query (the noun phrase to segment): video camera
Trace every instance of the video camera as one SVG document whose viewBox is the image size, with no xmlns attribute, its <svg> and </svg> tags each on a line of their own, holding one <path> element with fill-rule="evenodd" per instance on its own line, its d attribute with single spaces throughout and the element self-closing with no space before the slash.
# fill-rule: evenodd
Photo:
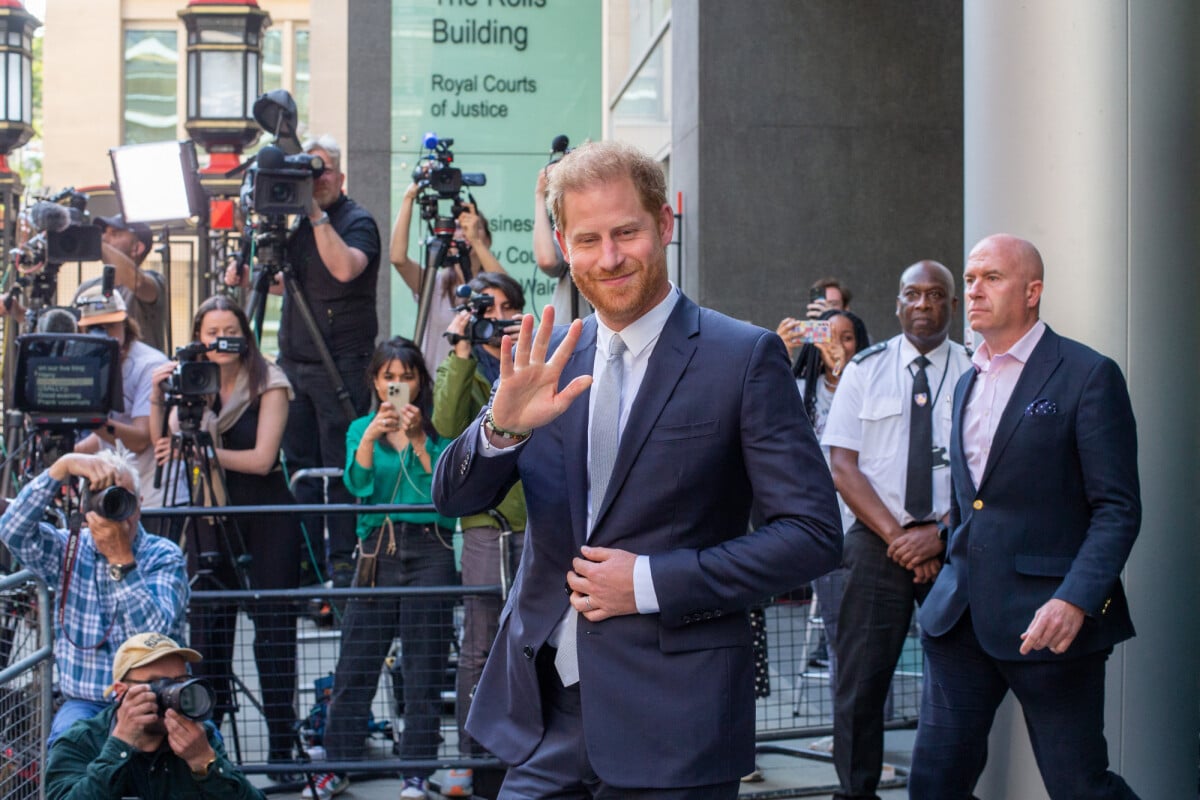
<svg viewBox="0 0 1200 800">
<path fill-rule="evenodd" d="M 473 344 L 496 344 L 503 335 L 512 329 L 520 326 L 520 318 L 508 320 L 490 319 L 485 317 L 486 310 L 494 306 L 495 296 L 484 293 L 474 294 L 468 285 L 464 284 L 456 288 L 456 295 L 462 298 L 466 298 L 464 303 L 454 308 L 454 312 L 469 311 L 471 316 L 465 336 L 449 332 L 443 334 L 453 345 L 465 340 Z"/>
<path fill-rule="evenodd" d="M 455 220 L 465 209 L 462 193 L 464 187 L 480 187 L 486 185 L 486 175 L 482 173 L 466 173 L 453 165 L 454 155 L 451 148 L 455 140 L 450 138 L 441 139 L 433 132 L 428 132 L 423 139 L 423 147 L 430 152 L 421 156 L 412 174 L 413 181 L 418 184 L 421 192 L 418 198 L 423 219 L 434 220 L 440 216 L 438 206 L 439 200 L 453 200 L 452 216 Z M 467 199 L 474 204 L 474 199 L 468 191 Z"/>
<path fill-rule="evenodd" d="M 26 222 L 37 233 L 23 245 L 11 251 L 11 256 L 20 266 L 32 267 L 46 263 L 60 264 L 72 261 L 96 261 L 102 258 L 100 229 L 91 225 L 86 212 L 88 196 L 70 187 L 50 197 L 35 202 L 22 213 Z"/>
<path fill-rule="evenodd" d="M 304 153 L 287 155 L 276 145 L 266 145 L 259 151 L 256 162 L 247 169 L 241 190 L 241 202 L 244 213 L 276 217 L 306 213 L 312 198 L 313 180 L 324 172 L 325 166 L 321 156 Z"/>
<path fill-rule="evenodd" d="M 175 360 L 180 362 L 164 384 L 168 404 L 172 403 L 172 397 L 183 399 L 194 398 L 202 398 L 220 392 L 220 366 L 213 362 L 200 360 L 200 356 L 209 352 L 217 352 L 239 354 L 245 350 L 245 340 L 241 337 L 219 337 L 210 346 L 199 342 L 193 342 L 175 349 Z"/>
</svg>

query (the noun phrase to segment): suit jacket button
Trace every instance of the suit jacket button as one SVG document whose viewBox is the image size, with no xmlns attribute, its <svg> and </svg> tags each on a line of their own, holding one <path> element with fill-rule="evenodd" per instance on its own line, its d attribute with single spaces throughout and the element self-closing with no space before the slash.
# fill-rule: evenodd
<svg viewBox="0 0 1200 800">
<path fill-rule="evenodd" d="M 528 659 L 533 659 L 535 655 L 534 649 L 531 646 L 525 645 L 522 650 L 524 656 Z"/>
<path fill-rule="evenodd" d="M 983 509 L 984 505 L 983 501 L 977 498 L 972 505 L 973 509 L 977 511 Z"/>
</svg>

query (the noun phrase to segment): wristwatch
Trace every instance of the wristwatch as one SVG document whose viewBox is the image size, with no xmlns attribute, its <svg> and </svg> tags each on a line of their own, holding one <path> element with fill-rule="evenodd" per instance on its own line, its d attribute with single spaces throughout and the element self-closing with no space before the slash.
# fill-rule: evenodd
<svg viewBox="0 0 1200 800">
<path fill-rule="evenodd" d="M 314 229 L 323 225 L 330 224 L 330 219 L 327 212 L 322 212 L 321 216 L 314 220 L 309 220 Z"/>
<path fill-rule="evenodd" d="M 938 539 L 945 544 L 948 541 L 949 529 L 945 522 L 941 521 L 938 521 L 937 526 L 937 531 Z"/>
<path fill-rule="evenodd" d="M 136 568 L 136 562 L 132 562 L 123 565 L 113 564 L 108 565 L 108 574 L 111 580 L 118 582 L 122 581 L 132 570 Z"/>
<path fill-rule="evenodd" d="M 207 778 L 212 766 L 216 763 L 217 759 L 215 755 L 207 761 L 202 770 L 191 770 L 191 773 L 194 779 L 199 780 Z"/>
</svg>

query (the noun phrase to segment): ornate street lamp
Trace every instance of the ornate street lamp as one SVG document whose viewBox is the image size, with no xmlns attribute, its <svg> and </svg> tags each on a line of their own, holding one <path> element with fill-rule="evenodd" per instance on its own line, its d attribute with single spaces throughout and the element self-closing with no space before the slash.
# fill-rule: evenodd
<svg viewBox="0 0 1200 800">
<path fill-rule="evenodd" d="M 237 194 L 240 178 L 224 179 L 224 175 L 238 166 L 242 149 L 257 141 L 261 131 L 252 116 L 252 105 L 261 92 L 262 32 L 271 23 L 269 14 L 258 7 L 256 0 L 190 0 L 186 9 L 177 12 L 187 28 L 187 111 L 185 127 L 191 137 L 210 152 L 210 165 L 201 172 L 202 183 L 213 194 Z"/>
<path fill-rule="evenodd" d="M 0 247 L 5 254 L 13 245 L 13 237 L 17 206 L 23 188 L 19 176 L 9 168 L 7 157 L 12 150 L 26 143 L 33 136 L 32 117 L 32 33 L 42 23 L 26 10 L 20 0 L 0 0 L 0 207 L 3 223 L 3 233 L 0 237 Z"/>
</svg>

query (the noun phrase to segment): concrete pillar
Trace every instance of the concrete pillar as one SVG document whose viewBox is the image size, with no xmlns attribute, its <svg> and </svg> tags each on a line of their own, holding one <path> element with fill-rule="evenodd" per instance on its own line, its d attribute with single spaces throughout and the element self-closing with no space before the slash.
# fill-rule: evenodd
<svg viewBox="0 0 1200 800">
<path fill-rule="evenodd" d="M 684 288 L 694 300 L 773 329 L 784 315 L 802 315 L 812 280 L 831 274 L 845 279 L 854 291 L 853 310 L 863 316 L 874 339 L 883 340 L 900 330 L 894 315 L 898 276 L 903 267 L 926 257 L 943 261 L 957 273 L 962 219 L 962 96 L 961 3 L 956 0 L 924 0 L 918 3 L 828 0 L 757 0 L 753 3 L 676 1 L 671 6 L 672 110 L 671 189 L 685 192 Z"/>
<path fill-rule="evenodd" d="M 392 221 L 390 205 L 391 189 L 391 130 L 392 10 L 389 2 L 346 2 L 344 12 L 347 54 L 352 67 L 342 74 L 346 80 L 341 89 L 345 98 L 345 139 L 343 147 L 350 155 L 344 168 L 347 176 L 347 193 L 372 213 L 380 231 L 382 251 L 380 261 L 376 309 L 381 338 L 390 335 L 390 283 L 393 270 L 388 261 L 389 233 Z"/>
<path fill-rule="evenodd" d="M 1198 349 L 1196 256 L 1198 211 L 1197 140 L 1200 10 L 1192 0 L 1059 0 L 1043 3 L 977 0 L 964 4 L 964 252 L 986 234 L 1004 231 L 1032 240 L 1042 252 L 1047 268 L 1042 314 L 1052 327 L 1115 358 L 1126 373 L 1137 419 L 1144 522 L 1124 576 L 1138 637 L 1116 649 L 1109 663 L 1105 726 L 1112 765 L 1143 798 L 1191 797 L 1195 792 L 1195 745 L 1198 728 L 1197 669 L 1200 629 L 1195 623 L 1197 548 Z M 1045 798 L 1021 716 L 1010 699 L 991 736 L 989 766 L 976 792 L 981 797 Z"/>
</svg>

